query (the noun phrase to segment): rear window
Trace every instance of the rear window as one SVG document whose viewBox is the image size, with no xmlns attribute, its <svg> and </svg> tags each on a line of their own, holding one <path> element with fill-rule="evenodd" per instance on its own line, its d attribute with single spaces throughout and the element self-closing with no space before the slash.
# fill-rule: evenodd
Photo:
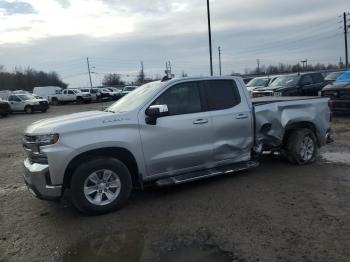
<svg viewBox="0 0 350 262">
<path fill-rule="evenodd" d="M 208 110 L 221 110 L 231 108 L 240 103 L 240 98 L 238 90 L 235 81 L 229 80 L 212 80 L 207 82 L 206 89 L 208 104 Z"/>
</svg>

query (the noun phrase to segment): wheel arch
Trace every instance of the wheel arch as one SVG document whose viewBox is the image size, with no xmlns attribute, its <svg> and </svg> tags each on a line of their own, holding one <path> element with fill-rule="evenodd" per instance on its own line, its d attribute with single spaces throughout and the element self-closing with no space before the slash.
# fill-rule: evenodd
<svg viewBox="0 0 350 262">
<path fill-rule="evenodd" d="M 304 128 L 310 129 L 315 135 L 317 140 L 317 143 L 320 148 L 321 144 L 319 137 L 319 133 L 315 124 L 311 122 L 307 121 L 300 121 L 302 122 L 297 122 L 288 124 L 285 128 L 284 136 L 283 137 L 282 146 L 286 145 L 289 136 L 293 131 Z"/>
<path fill-rule="evenodd" d="M 111 157 L 115 158 L 119 160 L 125 164 L 129 170 L 132 177 L 133 187 L 142 187 L 142 184 L 140 180 L 139 169 L 135 158 L 132 153 L 128 150 L 124 148 L 120 147 L 104 147 L 106 148 L 91 149 L 93 150 L 86 151 L 76 156 L 70 161 L 65 170 L 63 182 L 64 187 L 68 188 L 70 187 L 71 179 L 75 171 L 79 165 L 85 161 L 87 161 L 92 158 L 103 157 Z"/>
</svg>

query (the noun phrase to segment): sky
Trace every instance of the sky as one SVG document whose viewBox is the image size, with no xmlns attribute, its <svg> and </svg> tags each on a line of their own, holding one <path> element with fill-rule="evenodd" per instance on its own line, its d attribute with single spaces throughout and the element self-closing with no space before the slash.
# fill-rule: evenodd
<svg viewBox="0 0 350 262">
<path fill-rule="evenodd" d="M 206 0 L 17 0 L 0 0 L 0 64 L 10 71 L 17 67 L 25 68 L 29 66 L 37 70 L 56 71 L 70 87 L 87 86 L 89 83 L 86 58 L 90 57 L 93 85 L 100 85 L 104 75 L 108 73 L 119 73 L 125 81 L 133 81 L 143 62 L 146 77 L 164 76 L 165 62 L 170 60 L 173 73 L 179 77 L 183 71 L 189 75 L 210 75 Z M 338 63 L 341 56 L 344 62 L 344 38 L 341 20 L 343 12 L 350 12 L 349 0 L 296 0 L 292 1 L 278 0 L 210 0 L 213 49 L 213 58 L 214 74 L 219 74 L 218 57 L 218 46 L 222 47 L 222 74 L 243 73 L 246 68 L 255 68 L 258 58 L 261 64 L 296 63 L 305 59 L 310 63 Z"/>
</svg>

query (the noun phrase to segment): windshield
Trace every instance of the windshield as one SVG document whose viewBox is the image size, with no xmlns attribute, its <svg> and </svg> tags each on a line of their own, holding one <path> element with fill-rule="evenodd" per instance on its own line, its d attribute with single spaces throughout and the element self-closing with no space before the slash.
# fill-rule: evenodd
<svg viewBox="0 0 350 262">
<path fill-rule="evenodd" d="M 161 81 L 155 81 L 157 82 L 152 82 L 144 85 L 136 89 L 132 92 L 119 100 L 108 108 L 107 107 L 106 111 L 110 111 L 116 113 L 128 112 L 133 110 L 137 108 L 143 104 L 161 85 Z"/>
<path fill-rule="evenodd" d="M 19 94 L 21 95 L 17 95 L 20 99 L 25 101 L 26 100 L 35 99 L 35 97 L 33 96 L 28 95 L 24 94 Z"/>
<path fill-rule="evenodd" d="M 270 84 L 270 87 L 285 86 L 289 87 L 297 85 L 298 82 L 300 78 L 300 76 L 294 75 L 290 76 L 283 76 L 279 77 Z"/>
<path fill-rule="evenodd" d="M 269 78 L 255 78 L 251 80 L 245 85 L 249 87 L 252 86 L 267 86 L 265 85 L 269 82 Z"/>
<path fill-rule="evenodd" d="M 336 80 L 338 76 L 339 76 L 345 72 L 334 72 L 329 74 L 325 77 L 325 80 Z"/>
</svg>

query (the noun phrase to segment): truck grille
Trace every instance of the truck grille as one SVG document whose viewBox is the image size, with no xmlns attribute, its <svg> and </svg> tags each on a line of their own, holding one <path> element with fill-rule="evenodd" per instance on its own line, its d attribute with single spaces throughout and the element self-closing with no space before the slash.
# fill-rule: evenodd
<svg viewBox="0 0 350 262">
<path fill-rule="evenodd" d="M 253 91 L 252 93 L 252 97 L 255 97 L 253 98 L 257 97 L 270 96 L 274 96 L 274 92 L 272 91 Z"/>
<path fill-rule="evenodd" d="M 33 163 L 46 164 L 48 163 L 47 156 L 41 153 L 40 154 L 40 149 L 35 137 L 36 136 L 31 136 L 25 135 L 22 142 L 24 150 L 26 153 L 30 162 Z"/>
</svg>

